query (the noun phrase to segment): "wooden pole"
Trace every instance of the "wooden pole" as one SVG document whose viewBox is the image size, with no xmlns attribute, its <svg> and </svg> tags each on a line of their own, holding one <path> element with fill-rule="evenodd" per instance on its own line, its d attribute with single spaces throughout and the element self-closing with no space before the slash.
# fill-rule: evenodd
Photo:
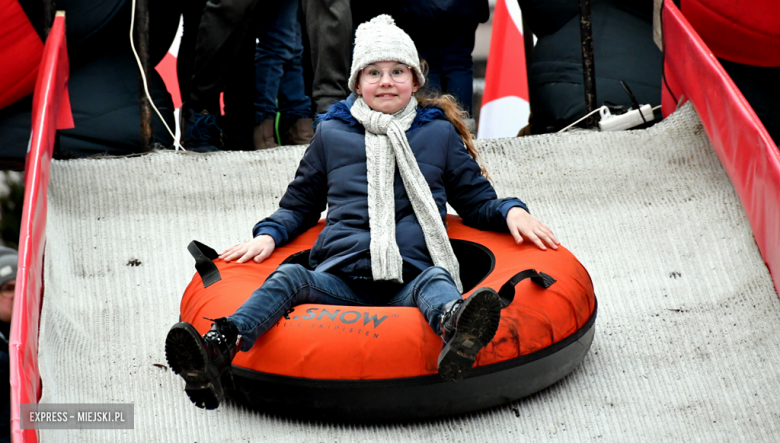
<svg viewBox="0 0 780 443">
<path fill-rule="evenodd" d="M 136 42 L 136 46 L 144 74 L 148 80 L 149 66 L 149 17 L 148 0 L 136 0 L 135 21 L 135 26 L 134 33 Z M 152 129 L 152 109 L 144 89 L 143 78 L 139 78 L 139 90 L 141 145 L 142 151 L 151 151 L 153 142 Z"/>
<path fill-rule="evenodd" d="M 594 111 L 597 107 L 597 97 L 593 48 L 593 40 L 591 10 L 591 0 L 580 0 L 579 4 L 580 8 L 580 29 L 582 53 L 583 79 L 584 92 L 586 107 L 586 114 Z M 594 127 L 596 124 L 596 116 L 591 116 L 586 121 L 586 127 Z"/>
</svg>

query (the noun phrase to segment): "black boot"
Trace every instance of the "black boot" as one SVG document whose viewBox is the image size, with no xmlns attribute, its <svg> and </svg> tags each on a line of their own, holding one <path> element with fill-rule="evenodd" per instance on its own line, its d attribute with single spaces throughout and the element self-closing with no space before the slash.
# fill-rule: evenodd
<svg viewBox="0 0 780 443">
<path fill-rule="evenodd" d="M 501 304 L 498 294 L 491 288 L 484 287 L 478 289 L 465 300 L 459 300 L 447 305 L 441 319 L 440 328 L 445 345 L 438 359 L 438 371 L 441 377 L 447 380 L 460 380 L 468 373 L 474 364 L 478 352 L 492 340 L 498 328 L 500 318 Z"/>
<path fill-rule="evenodd" d="M 197 111 L 184 104 L 181 109 L 181 144 L 186 150 L 196 152 L 212 152 L 220 150 L 223 146 L 223 141 L 224 135 L 217 123 L 217 118 L 206 110 Z"/>
<path fill-rule="evenodd" d="M 224 386 L 233 387 L 232 374 L 230 370 L 232 360 L 240 347 L 240 336 L 235 325 L 228 318 L 218 318 L 209 331 L 202 338 L 191 324 L 184 322 L 178 323 L 171 328 L 166 339 L 166 356 L 169 366 L 173 372 L 183 377 L 186 382 L 185 391 L 193 403 L 200 408 L 213 409 L 217 408 L 224 398 Z"/>
</svg>

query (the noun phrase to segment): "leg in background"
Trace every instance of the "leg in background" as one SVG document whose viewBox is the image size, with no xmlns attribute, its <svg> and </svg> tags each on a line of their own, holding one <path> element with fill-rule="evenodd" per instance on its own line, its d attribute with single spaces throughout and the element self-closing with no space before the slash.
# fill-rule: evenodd
<svg viewBox="0 0 780 443">
<path fill-rule="evenodd" d="M 445 56 L 442 49 L 446 43 L 441 34 L 446 31 L 441 28 L 438 21 L 421 17 L 413 14 L 399 16 L 398 24 L 412 39 L 415 42 L 421 61 L 425 61 L 427 65 L 426 82 L 424 88 L 437 93 L 446 93 L 446 84 L 444 84 L 443 60 Z"/>
<path fill-rule="evenodd" d="M 275 131 L 275 121 L 278 110 L 284 112 L 291 106 L 300 106 L 299 102 L 290 104 L 290 95 L 294 101 L 299 95 L 309 100 L 304 94 L 301 60 L 302 46 L 300 42 L 300 25 L 298 21 L 299 1 L 293 0 L 284 2 L 274 3 L 272 7 L 263 11 L 259 28 L 258 40 L 255 55 L 256 78 L 255 85 L 255 124 L 254 143 L 255 149 L 263 149 L 278 146 Z M 306 112 L 310 112 L 310 105 Z"/>
<path fill-rule="evenodd" d="M 470 117 L 472 116 L 473 87 L 473 60 L 471 55 L 473 51 L 475 42 L 475 34 L 478 22 L 465 23 L 450 27 L 446 43 L 442 50 L 442 75 L 446 93 L 453 95 Z"/>
<path fill-rule="evenodd" d="M 186 149 L 198 152 L 215 151 L 223 147 L 223 134 L 217 123 L 217 116 L 221 114 L 219 99 L 220 94 L 224 89 L 226 76 L 230 69 L 233 61 L 240 49 L 252 20 L 254 8 L 258 0 L 208 0 L 205 4 L 199 25 L 194 48 L 194 57 L 192 65 L 192 75 L 189 85 L 189 95 L 181 97 L 184 101 L 181 112 L 182 126 L 182 142 Z"/>
<path fill-rule="evenodd" d="M 195 0 L 184 3 L 183 20 L 183 30 L 177 58 L 177 75 L 180 92 L 180 96 L 184 101 L 189 97 L 191 80 L 195 53 L 195 48 L 200 20 L 205 6 L 206 0 Z"/>
<path fill-rule="evenodd" d="M 305 92 L 303 65 L 303 52 L 302 29 L 296 12 L 294 21 L 295 41 L 291 59 L 285 65 L 279 92 L 279 110 L 281 114 L 279 129 L 282 145 L 294 145 L 309 144 L 314 134 L 312 126 L 312 108 L 311 99 Z"/>
<path fill-rule="evenodd" d="M 246 34 L 239 50 L 230 63 L 230 68 L 227 73 L 224 90 L 224 115 L 219 119 L 220 125 L 224 132 L 224 150 L 253 150 L 254 108 L 255 72 L 255 47 L 257 23 L 262 11 L 258 10 L 251 24 L 251 31 Z"/>
<path fill-rule="evenodd" d="M 224 81 L 232 60 L 236 55 L 243 42 L 252 20 L 254 8 L 258 0 L 207 0 L 201 19 L 196 42 L 190 93 L 189 98 L 190 106 L 197 111 L 204 110 L 213 115 L 219 115 L 220 111 L 219 102 L 219 95 L 224 87 Z"/>
<path fill-rule="evenodd" d="M 305 18 L 312 60 L 312 66 L 314 73 L 314 78 L 312 90 L 312 99 L 317 113 L 325 113 L 330 105 L 346 98 L 350 94 L 347 85 L 351 60 L 351 51 L 352 19 L 350 5 L 350 0 L 302 0 L 301 4 Z"/>
</svg>

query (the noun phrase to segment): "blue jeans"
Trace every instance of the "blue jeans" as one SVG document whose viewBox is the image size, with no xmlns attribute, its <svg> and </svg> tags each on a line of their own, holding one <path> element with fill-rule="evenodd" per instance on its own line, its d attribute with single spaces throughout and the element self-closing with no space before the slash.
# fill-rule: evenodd
<svg viewBox="0 0 780 443">
<path fill-rule="evenodd" d="M 255 54 L 256 91 L 255 96 L 255 123 L 259 124 L 268 119 L 274 119 L 278 110 L 284 119 L 293 122 L 301 118 L 311 118 L 311 100 L 305 95 L 303 71 L 301 62 L 303 51 L 301 28 L 298 18 L 299 0 L 266 2 L 262 6 L 262 10 L 258 11 L 258 41 Z"/>
<path fill-rule="evenodd" d="M 311 271 L 298 264 L 283 264 L 273 273 L 229 319 L 233 321 L 243 338 L 242 351 L 248 351 L 254 344 L 258 337 L 270 329 L 291 307 L 302 304 L 317 304 L 355 306 L 375 306 L 379 304 L 388 306 L 411 307 L 418 307 L 426 320 L 436 333 L 440 335 L 439 320 L 445 306 L 451 302 L 462 298 L 449 272 L 440 267 L 431 267 L 421 273 L 413 280 L 403 285 L 400 290 L 387 301 L 377 299 L 376 292 L 369 293 L 365 291 L 356 290 L 339 277 L 328 273 Z"/>
<path fill-rule="evenodd" d="M 473 60 L 471 55 L 475 44 L 475 34 L 478 23 L 470 18 L 457 19 L 429 19 L 417 16 L 401 16 L 399 20 L 399 26 L 407 32 L 416 44 L 420 57 L 428 63 L 428 71 L 425 88 L 453 95 L 464 110 L 472 117 L 473 93 Z"/>
</svg>

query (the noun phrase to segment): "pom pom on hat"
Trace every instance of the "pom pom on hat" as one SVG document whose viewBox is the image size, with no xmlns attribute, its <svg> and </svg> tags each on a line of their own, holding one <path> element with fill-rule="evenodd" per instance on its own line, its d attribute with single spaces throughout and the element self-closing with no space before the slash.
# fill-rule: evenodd
<svg viewBox="0 0 780 443">
<path fill-rule="evenodd" d="M 376 24 L 380 24 L 395 25 L 395 21 L 390 15 L 386 14 L 382 14 L 375 17 L 368 22 L 366 23 Z"/>
<path fill-rule="evenodd" d="M 424 85 L 425 79 L 419 67 L 419 56 L 413 41 L 403 30 L 396 26 L 395 21 L 391 16 L 383 14 L 357 26 L 351 71 L 348 86 L 351 91 L 355 91 L 356 84 L 358 75 L 362 69 L 372 63 L 383 61 L 397 61 L 411 67 L 418 81 L 419 87 Z"/>
</svg>

